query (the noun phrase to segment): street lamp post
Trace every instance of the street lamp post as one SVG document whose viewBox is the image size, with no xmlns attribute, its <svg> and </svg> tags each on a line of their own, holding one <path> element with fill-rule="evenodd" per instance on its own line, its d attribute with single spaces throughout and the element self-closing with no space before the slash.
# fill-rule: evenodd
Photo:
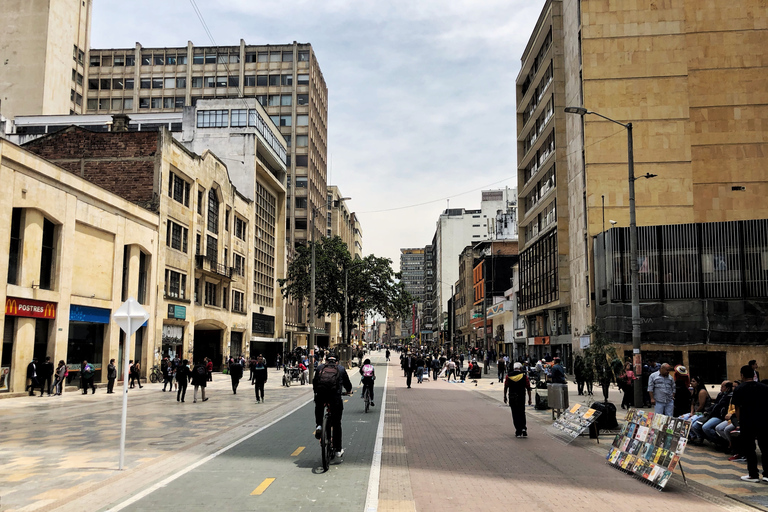
<svg viewBox="0 0 768 512">
<path fill-rule="evenodd" d="M 633 136 L 632 123 L 622 123 L 596 112 L 590 111 L 583 107 L 565 107 L 564 112 L 583 116 L 592 114 L 619 125 L 627 129 L 628 147 L 628 166 L 630 233 L 630 258 L 631 292 L 632 341 L 633 351 L 633 362 L 637 378 L 634 383 L 634 402 L 636 407 L 640 407 L 643 403 L 643 391 L 641 375 L 642 371 L 641 337 L 640 326 L 641 322 L 639 294 L 637 230 L 635 204 L 635 182 L 637 178 L 634 173 Z M 651 178 L 656 176 L 647 172 L 642 178 Z"/>
</svg>

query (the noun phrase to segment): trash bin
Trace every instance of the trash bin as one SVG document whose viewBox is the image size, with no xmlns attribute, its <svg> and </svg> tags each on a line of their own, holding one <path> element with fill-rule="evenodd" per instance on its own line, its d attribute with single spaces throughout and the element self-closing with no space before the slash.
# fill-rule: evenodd
<svg viewBox="0 0 768 512">
<path fill-rule="evenodd" d="M 550 408 L 561 411 L 569 408 L 569 403 L 568 388 L 567 384 L 558 384 L 548 383 L 547 388 L 548 404 Z"/>
</svg>

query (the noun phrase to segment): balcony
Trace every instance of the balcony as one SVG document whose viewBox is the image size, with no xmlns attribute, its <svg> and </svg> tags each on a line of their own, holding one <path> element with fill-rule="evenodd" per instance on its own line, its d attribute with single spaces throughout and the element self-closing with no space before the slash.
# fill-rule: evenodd
<svg viewBox="0 0 768 512">
<path fill-rule="evenodd" d="M 234 268 L 218 263 L 216 260 L 204 255 L 195 255 L 195 259 L 196 269 L 200 270 L 211 275 L 231 280 L 234 273 Z"/>
</svg>

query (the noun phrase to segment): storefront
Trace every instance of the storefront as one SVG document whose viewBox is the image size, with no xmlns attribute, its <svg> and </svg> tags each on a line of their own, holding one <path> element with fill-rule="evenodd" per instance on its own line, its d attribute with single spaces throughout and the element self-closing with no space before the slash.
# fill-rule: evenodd
<svg viewBox="0 0 768 512">
<path fill-rule="evenodd" d="M 68 343 L 66 362 L 69 372 L 68 384 L 78 378 L 82 362 L 87 361 L 94 366 L 96 371 L 95 382 L 101 382 L 101 374 L 105 340 L 106 327 L 110 322 L 111 310 L 87 306 L 71 305 L 70 309 Z"/>
<path fill-rule="evenodd" d="M 11 390 L 11 378 L 14 371 L 26 372 L 26 366 L 30 361 L 13 361 L 15 344 L 21 342 L 16 336 L 21 323 L 31 324 L 34 329 L 34 339 L 26 342 L 32 341 L 33 345 L 32 350 L 33 357 L 37 357 L 40 361 L 44 361 L 49 351 L 48 349 L 52 326 L 56 316 L 57 303 L 12 297 L 7 297 L 5 307 L 5 317 L 2 350 L 0 358 L 0 392 L 6 392 Z"/>
<path fill-rule="evenodd" d="M 184 347 L 184 326 L 186 318 L 186 307 L 177 305 L 169 304 L 167 314 L 168 320 L 175 323 L 164 323 L 162 330 L 162 335 L 161 358 L 166 356 L 172 359 L 177 356 L 181 359 L 184 359 L 183 349 Z"/>
</svg>

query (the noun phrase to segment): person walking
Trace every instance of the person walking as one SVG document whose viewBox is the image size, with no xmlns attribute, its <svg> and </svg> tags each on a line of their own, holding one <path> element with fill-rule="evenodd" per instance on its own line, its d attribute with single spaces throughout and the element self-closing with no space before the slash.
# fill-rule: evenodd
<svg viewBox="0 0 768 512">
<path fill-rule="evenodd" d="M 750 365 L 745 365 L 740 370 L 742 382 L 733 392 L 732 403 L 735 407 L 735 412 L 741 431 L 739 438 L 739 453 L 747 459 L 748 475 L 742 476 L 741 480 L 754 483 L 760 483 L 760 474 L 758 470 L 757 457 L 755 450 L 755 442 L 758 443 L 761 453 L 761 463 L 763 470 L 762 482 L 768 482 L 768 430 L 765 426 L 768 422 L 768 386 L 759 382 L 754 381 L 755 369 Z"/>
<path fill-rule="evenodd" d="M 386 361 L 389 362 L 390 360 L 391 353 L 389 349 L 386 349 L 385 353 Z"/>
<path fill-rule="evenodd" d="M 497 360 L 497 374 L 499 383 L 503 382 L 506 375 L 506 364 L 505 360 L 503 356 L 499 356 Z"/>
<path fill-rule="evenodd" d="M 195 364 L 192 373 L 192 383 L 194 387 L 193 399 L 193 403 L 197 403 L 197 396 L 198 388 L 201 388 L 201 396 L 203 402 L 209 400 L 205 395 L 205 390 L 208 379 L 207 374 L 207 362 L 205 359 L 204 362 Z"/>
<path fill-rule="evenodd" d="M 577 395 L 584 395 L 584 362 L 581 356 L 576 356 L 574 362 L 574 377 L 576 381 L 577 385 Z"/>
<path fill-rule="evenodd" d="M 35 388 L 39 387 L 38 373 L 38 369 L 37 367 L 38 363 L 37 358 L 33 357 L 32 361 L 28 364 L 26 372 L 26 376 L 30 383 L 25 387 L 25 391 L 29 390 L 29 396 L 33 396 Z"/>
<path fill-rule="evenodd" d="M 96 389 L 94 384 L 95 368 L 91 364 L 84 360 L 81 367 L 82 389 L 82 393 L 83 395 L 87 394 L 88 387 L 90 387 L 94 395 Z"/>
<path fill-rule="evenodd" d="M 177 402 L 185 402 L 185 396 L 188 384 L 192 377 L 192 373 L 189 368 L 189 361 L 185 359 L 177 367 L 175 373 L 175 379 L 178 385 L 177 396 Z"/>
<path fill-rule="evenodd" d="M 254 380 L 255 386 L 256 403 L 264 402 L 264 386 L 268 378 L 268 371 L 263 356 L 259 355 L 256 361 L 254 372 L 255 376 Z"/>
<path fill-rule="evenodd" d="M 673 417 L 674 409 L 674 399 L 675 385 L 674 380 L 670 373 L 671 368 L 669 364 L 665 363 L 661 365 L 660 369 L 649 376 L 648 392 L 649 392 L 651 403 L 654 407 L 655 413 Z"/>
<path fill-rule="evenodd" d="M 55 372 L 55 378 L 53 386 L 54 388 L 54 394 L 58 396 L 62 395 L 64 387 L 65 380 L 68 375 L 68 370 L 66 364 L 64 360 L 60 360 L 58 364 L 57 368 Z"/>
<path fill-rule="evenodd" d="M 117 369 L 115 363 L 115 359 L 111 359 L 108 365 L 107 372 L 108 384 L 106 393 L 110 394 L 114 394 L 114 386 L 117 376 Z"/>
<path fill-rule="evenodd" d="M 233 394 L 237 394 L 237 389 L 239 382 L 243 375 L 243 367 L 239 360 L 230 359 L 229 371 L 231 378 L 231 382 Z"/>
<path fill-rule="evenodd" d="M 212 378 L 213 366 L 212 359 L 211 361 L 208 357 L 204 358 L 204 362 L 206 373 L 206 378 L 207 382 L 212 382 Z"/>
<path fill-rule="evenodd" d="M 251 385 L 254 385 L 255 381 L 255 370 L 256 360 L 252 358 L 251 358 L 249 362 L 249 368 L 250 374 L 249 378 Z"/>
<path fill-rule="evenodd" d="M 39 374 L 38 372 L 39 378 L 41 398 L 46 390 L 49 396 L 51 396 L 51 387 L 52 377 L 54 373 L 54 367 L 50 356 L 45 357 L 45 362 L 40 365 Z"/>
<path fill-rule="evenodd" d="M 174 371 L 174 366 L 168 362 L 162 370 L 164 379 L 162 392 L 166 392 L 166 386 L 169 388 L 168 391 L 173 392 Z"/>
<path fill-rule="evenodd" d="M 418 356 L 416 360 L 416 371 L 417 381 L 420 385 L 423 381 L 424 364 L 424 359 L 422 356 Z"/>
<path fill-rule="evenodd" d="M 412 377 L 414 372 L 416 368 L 415 364 L 415 359 L 412 355 L 408 354 L 404 356 L 403 363 L 403 367 L 405 372 L 407 388 L 411 388 Z"/>
<path fill-rule="evenodd" d="M 504 392 L 504 404 L 509 403 L 515 429 L 515 436 L 524 438 L 528 437 L 525 410 L 525 395 L 527 391 L 528 405 L 532 405 L 532 398 L 530 381 L 523 371 L 523 367 L 521 363 L 517 362 L 513 364 L 512 369 L 505 379 Z"/>
<path fill-rule="evenodd" d="M 140 380 L 140 376 L 141 366 L 138 361 L 134 363 L 130 361 L 129 371 L 130 377 L 130 388 L 134 388 L 136 383 L 141 390 L 142 386 Z"/>
</svg>

